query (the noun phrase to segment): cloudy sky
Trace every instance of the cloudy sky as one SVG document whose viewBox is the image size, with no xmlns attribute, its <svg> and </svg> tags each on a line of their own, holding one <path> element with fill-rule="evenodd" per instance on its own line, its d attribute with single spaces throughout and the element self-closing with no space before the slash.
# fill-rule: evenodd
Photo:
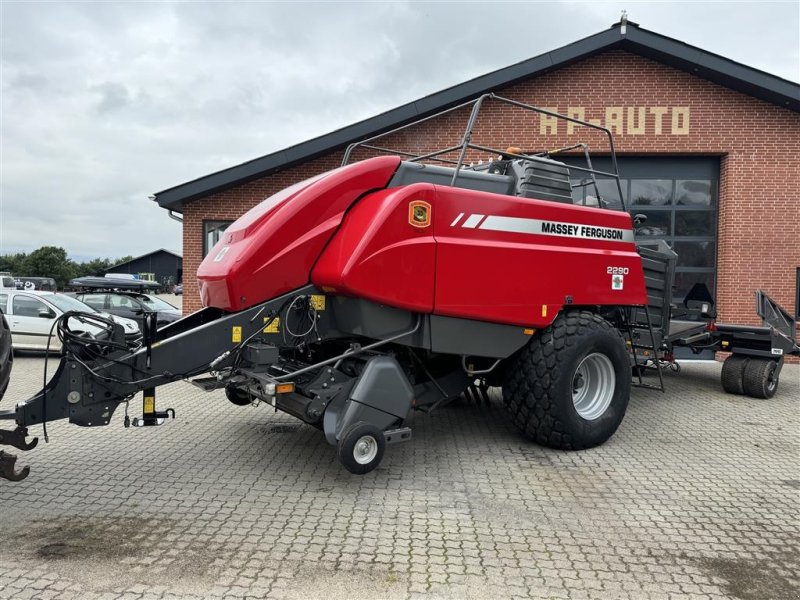
<svg viewBox="0 0 800 600">
<path fill-rule="evenodd" d="M 62 246 L 78 259 L 139 254 L 161 247 L 181 251 L 180 226 L 146 197 L 152 193 L 313 137 L 462 81 L 534 56 L 603 30 L 618 19 L 622 8 L 641 26 L 794 81 L 800 81 L 800 2 L 732 2 L 501 2 L 45 2 L 0 0 L 1 35 L 0 158 L 0 253 L 31 250 L 45 244 Z"/>
</svg>

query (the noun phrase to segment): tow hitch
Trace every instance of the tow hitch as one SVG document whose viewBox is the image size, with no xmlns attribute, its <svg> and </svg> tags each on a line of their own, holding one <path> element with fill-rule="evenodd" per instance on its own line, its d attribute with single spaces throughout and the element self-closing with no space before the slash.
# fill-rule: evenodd
<svg viewBox="0 0 800 600">
<path fill-rule="evenodd" d="M 33 438 L 29 443 L 25 439 L 28 435 L 27 429 L 22 427 L 17 427 L 14 431 L 0 430 L 0 445 L 9 445 L 21 450 L 26 451 L 31 450 L 37 446 L 38 442 L 38 438 Z M 20 481 L 26 478 L 29 474 L 30 468 L 26 466 L 18 472 L 15 471 L 16 456 L 2 451 L 0 451 L 0 477 L 12 481 Z"/>
<path fill-rule="evenodd" d="M 17 472 L 15 470 L 16 456 L 0 451 L 0 478 L 6 479 L 10 481 L 16 482 L 24 480 L 30 474 L 30 467 L 28 466 L 23 467 L 21 471 Z"/>
</svg>

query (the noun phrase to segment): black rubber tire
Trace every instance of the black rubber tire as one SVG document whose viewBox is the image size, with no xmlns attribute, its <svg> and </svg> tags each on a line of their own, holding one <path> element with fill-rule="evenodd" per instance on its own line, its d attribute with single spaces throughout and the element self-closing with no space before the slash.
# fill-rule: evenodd
<svg viewBox="0 0 800 600">
<path fill-rule="evenodd" d="M 10 376 L 13 366 L 14 353 L 12 345 L 11 332 L 4 315 L 0 311 L 0 400 L 2 400 L 10 381 Z"/>
<path fill-rule="evenodd" d="M 603 318 L 589 311 L 571 311 L 558 316 L 555 321 L 513 356 L 503 390 L 504 399 L 516 426 L 529 438 L 539 444 L 557 449 L 578 450 L 597 446 L 608 440 L 618 428 L 626 412 L 631 390 L 631 367 L 628 349 L 620 332 Z M 590 421 L 580 416 L 572 402 L 573 381 L 578 366 L 586 355 L 597 352 L 603 354 L 610 360 L 615 376 L 615 389 L 609 405 L 599 417 Z"/>
<path fill-rule="evenodd" d="M 373 425 L 365 422 L 356 422 L 348 427 L 340 437 L 337 447 L 337 455 L 342 465 L 351 473 L 361 475 L 365 474 L 376 468 L 383 458 L 386 444 L 383 432 Z M 374 457 L 367 463 L 359 463 L 356 459 L 355 455 L 357 442 L 366 436 L 372 437 L 377 446 L 377 451 Z"/>
<path fill-rule="evenodd" d="M 726 393 L 741 395 L 744 393 L 743 380 L 745 369 L 750 360 L 748 356 L 734 355 L 730 355 L 723 363 L 721 374 L 721 382 L 723 389 Z"/>
<path fill-rule="evenodd" d="M 774 376 L 778 366 L 777 361 L 769 359 L 759 358 L 751 358 L 744 371 L 743 384 L 745 394 L 754 398 L 765 399 L 772 398 L 777 390 L 779 377 Z"/>
<path fill-rule="evenodd" d="M 225 393 L 228 400 L 232 403 L 238 406 L 246 406 L 251 404 L 253 399 L 248 393 L 230 384 L 225 387 Z"/>
</svg>

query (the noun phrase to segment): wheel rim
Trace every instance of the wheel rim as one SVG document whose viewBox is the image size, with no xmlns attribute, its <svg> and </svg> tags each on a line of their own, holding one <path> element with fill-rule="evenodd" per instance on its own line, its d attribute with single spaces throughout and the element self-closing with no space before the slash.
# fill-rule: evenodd
<svg viewBox="0 0 800 600">
<path fill-rule="evenodd" d="M 595 420 L 604 414 L 610 404 L 614 394 L 616 379 L 614 368 L 610 360 L 606 355 L 599 353 L 593 353 L 588 355 L 580 362 L 573 378 L 572 391 L 572 398 L 575 409 L 582 418 L 588 420 Z"/>
<path fill-rule="evenodd" d="M 356 462 L 361 465 L 369 464 L 377 456 L 378 450 L 378 445 L 376 440 L 373 436 L 365 435 L 358 439 L 354 447 L 353 455 Z"/>
<path fill-rule="evenodd" d="M 767 392 L 773 392 L 777 385 L 777 381 L 775 377 L 775 367 L 770 367 L 768 371 L 767 386 Z"/>
</svg>

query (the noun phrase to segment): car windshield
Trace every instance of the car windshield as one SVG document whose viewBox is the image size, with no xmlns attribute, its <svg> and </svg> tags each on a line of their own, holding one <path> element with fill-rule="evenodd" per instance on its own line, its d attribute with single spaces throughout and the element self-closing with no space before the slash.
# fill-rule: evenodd
<svg viewBox="0 0 800 600">
<path fill-rule="evenodd" d="M 155 311 L 174 310 L 178 310 L 176 307 L 157 297 L 147 295 L 149 296 L 140 296 L 139 299 L 143 302 L 150 308 Z"/>
<path fill-rule="evenodd" d="M 56 293 L 54 294 L 50 294 L 42 297 L 49 302 L 64 312 L 69 311 L 76 311 L 80 312 L 93 313 L 97 312 L 94 308 L 80 301 L 73 297 Z"/>
</svg>

